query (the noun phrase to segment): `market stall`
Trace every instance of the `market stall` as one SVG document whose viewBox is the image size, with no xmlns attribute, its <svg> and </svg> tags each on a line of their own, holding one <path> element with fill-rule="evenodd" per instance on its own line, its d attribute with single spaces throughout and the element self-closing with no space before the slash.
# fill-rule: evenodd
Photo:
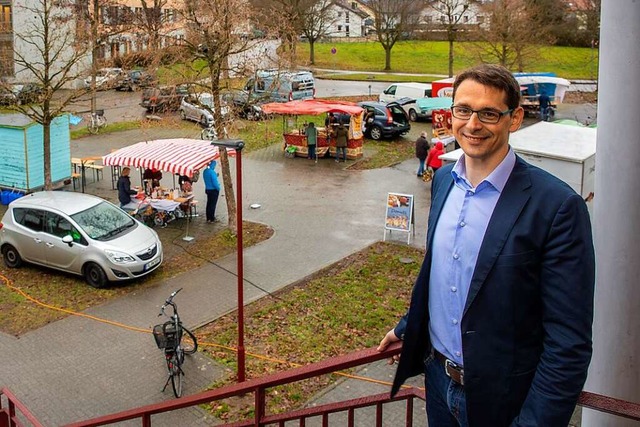
<svg viewBox="0 0 640 427">
<path fill-rule="evenodd" d="M 208 141 L 193 139 L 181 138 L 177 139 L 169 139 L 145 141 L 120 149 L 102 157 L 104 166 L 126 166 L 147 169 L 154 169 L 169 172 L 174 174 L 187 176 L 191 178 L 212 161 L 218 159 L 220 155 L 218 147 L 214 146 Z M 228 155 L 235 155 L 235 150 L 227 149 Z"/>
<path fill-rule="evenodd" d="M 297 123 L 297 117 L 303 115 L 321 115 L 331 113 L 337 113 L 349 118 L 348 128 L 349 134 L 347 149 L 347 158 L 353 160 L 361 157 L 363 153 L 362 115 L 365 109 L 352 102 L 316 100 L 305 100 L 282 103 L 270 103 L 262 106 L 263 111 L 268 114 L 278 114 L 283 116 L 283 130 L 284 148 L 295 147 L 295 155 L 307 158 L 308 152 L 304 123 Z M 324 157 L 328 152 L 330 156 L 335 156 L 335 140 L 330 129 L 323 126 L 316 126 L 318 130 L 316 152 L 318 157 Z"/>
<path fill-rule="evenodd" d="M 204 140 L 183 138 L 181 139 L 166 139 L 141 142 L 115 151 L 102 157 L 104 165 L 118 168 L 126 166 L 134 168 L 157 170 L 188 177 L 195 182 L 200 170 L 205 168 L 213 160 L 217 160 L 220 156 L 219 148 Z M 140 205 L 150 205 L 157 211 L 154 215 L 158 212 L 172 212 L 176 213 L 179 206 L 191 216 L 195 205 L 197 201 L 193 199 L 193 193 L 158 186 L 146 194 L 139 194 L 138 199 L 145 202 Z M 235 155 L 235 150 L 227 148 L 227 153 L 231 156 Z M 167 220 L 163 216 L 162 223 L 166 224 Z"/>
</svg>

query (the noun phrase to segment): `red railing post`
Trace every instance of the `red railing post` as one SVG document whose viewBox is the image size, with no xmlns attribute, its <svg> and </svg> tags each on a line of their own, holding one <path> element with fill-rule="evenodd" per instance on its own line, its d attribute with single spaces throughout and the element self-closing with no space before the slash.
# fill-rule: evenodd
<svg viewBox="0 0 640 427">
<path fill-rule="evenodd" d="M 264 387 L 257 387 L 254 392 L 255 404 L 254 412 L 255 418 L 254 426 L 259 427 L 261 422 L 265 415 L 266 409 L 266 391 Z"/>
</svg>

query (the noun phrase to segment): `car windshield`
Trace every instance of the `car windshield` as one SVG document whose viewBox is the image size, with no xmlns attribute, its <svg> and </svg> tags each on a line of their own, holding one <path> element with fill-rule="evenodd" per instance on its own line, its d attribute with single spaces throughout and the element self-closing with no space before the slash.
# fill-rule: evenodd
<svg viewBox="0 0 640 427">
<path fill-rule="evenodd" d="M 82 212 L 80 212 L 71 216 L 80 228 L 84 230 L 90 238 L 97 240 L 108 240 L 135 226 L 135 222 L 132 217 L 116 207 L 106 202 L 102 202 Z"/>
</svg>

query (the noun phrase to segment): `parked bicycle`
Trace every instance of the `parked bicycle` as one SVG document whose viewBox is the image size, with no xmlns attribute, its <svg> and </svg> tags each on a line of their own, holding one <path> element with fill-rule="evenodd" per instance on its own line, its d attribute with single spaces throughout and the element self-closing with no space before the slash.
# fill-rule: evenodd
<svg viewBox="0 0 640 427">
<path fill-rule="evenodd" d="M 163 393 L 170 382 L 176 399 L 181 397 L 183 392 L 184 372 L 182 368 L 185 354 L 191 355 L 197 351 L 198 344 L 195 335 L 182 324 L 178 312 L 177 306 L 172 299 L 183 289 L 181 288 L 172 293 L 161 307 L 159 316 L 165 315 L 171 319 L 162 324 L 155 325 L 153 329 L 153 334 L 158 348 L 163 349 L 165 357 L 168 373 L 168 377 L 162 390 Z M 171 306 L 174 312 L 170 315 L 164 312 L 167 306 Z"/>
<path fill-rule="evenodd" d="M 87 122 L 87 127 L 90 133 L 97 134 L 99 130 L 105 128 L 107 124 L 107 120 L 104 114 L 104 110 L 101 109 L 89 114 L 89 118 Z"/>
<path fill-rule="evenodd" d="M 201 131 L 201 139 L 206 140 L 217 140 L 218 138 L 217 132 L 214 125 L 210 124 Z M 228 138 L 228 134 L 226 128 L 226 127 L 223 127 L 223 132 L 224 138 Z"/>
</svg>

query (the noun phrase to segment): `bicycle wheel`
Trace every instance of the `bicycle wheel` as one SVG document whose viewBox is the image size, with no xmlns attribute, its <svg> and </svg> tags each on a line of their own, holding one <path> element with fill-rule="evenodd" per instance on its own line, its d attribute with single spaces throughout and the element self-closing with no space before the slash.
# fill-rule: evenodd
<svg viewBox="0 0 640 427">
<path fill-rule="evenodd" d="M 180 351 L 176 351 L 167 360 L 167 364 L 169 372 L 171 376 L 171 382 L 173 391 L 176 398 L 182 397 L 183 387 L 183 380 L 184 374 L 181 368 L 182 361 L 180 361 L 181 357 L 178 353 Z"/>
<path fill-rule="evenodd" d="M 87 124 L 88 131 L 92 134 L 97 134 L 98 132 L 98 125 L 96 121 L 97 120 L 89 120 Z"/>
<path fill-rule="evenodd" d="M 193 333 L 185 327 L 183 327 L 183 332 L 180 345 L 185 354 L 190 354 L 188 355 L 194 354 L 197 350 L 198 346 L 197 339 Z"/>
</svg>

